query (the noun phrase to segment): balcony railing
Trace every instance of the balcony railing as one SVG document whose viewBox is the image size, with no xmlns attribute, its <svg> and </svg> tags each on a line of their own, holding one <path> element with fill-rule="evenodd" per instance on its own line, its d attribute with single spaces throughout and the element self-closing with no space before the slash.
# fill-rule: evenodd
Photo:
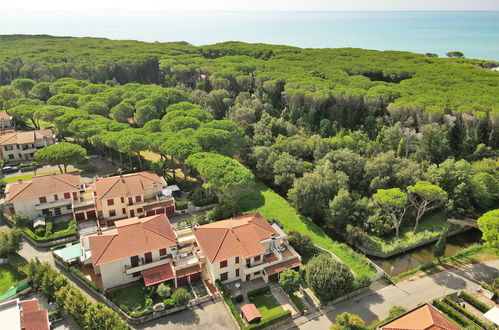
<svg viewBox="0 0 499 330">
<path fill-rule="evenodd" d="M 53 208 L 62 206 L 66 205 L 71 204 L 72 200 L 70 199 L 60 199 L 58 200 L 48 201 L 44 203 L 39 203 L 35 204 L 35 210 L 40 210 L 48 208 Z"/>
<path fill-rule="evenodd" d="M 138 272 L 158 266 L 170 263 L 173 260 L 171 256 L 166 258 L 162 259 L 152 262 L 145 264 L 140 265 L 133 267 L 129 266 L 125 266 L 125 270 L 126 274 L 130 274 Z"/>
</svg>

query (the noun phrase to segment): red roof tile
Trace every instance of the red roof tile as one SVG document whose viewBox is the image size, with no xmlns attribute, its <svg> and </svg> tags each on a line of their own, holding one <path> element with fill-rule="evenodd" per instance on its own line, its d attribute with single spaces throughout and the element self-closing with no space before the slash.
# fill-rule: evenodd
<svg viewBox="0 0 499 330">
<path fill-rule="evenodd" d="M 170 263 L 163 265 L 148 269 L 141 272 L 141 274 L 143 277 L 145 286 L 149 286 L 157 284 L 174 278 L 175 277 L 172 266 Z"/>
<path fill-rule="evenodd" d="M 201 268 L 199 265 L 196 265 L 192 266 L 176 271 L 176 277 L 178 278 L 187 276 L 199 273 L 203 270 Z"/>
<path fill-rule="evenodd" d="M 253 213 L 230 219 L 211 223 L 193 228 L 193 232 L 201 248 L 207 257 L 212 263 L 217 261 L 226 260 L 237 256 L 248 257 L 263 253 L 266 249 L 261 243 L 262 240 L 269 239 L 274 235 L 278 234 L 270 224 L 258 213 Z"/>
<path fill-rule="evenodd" d="M 124 175 L 98 179 L 95 183 L 97 199 L 101 200 L 109 198 L 124 197 L 131 197 L 144 194 L 144 189 L 157 185 L 166 185 L 166 181 L 161 177 L 152 172 L 145 171 L 143 172 L 133 173 Z"/>
<path fill-rule="evenodd" d="M 380 329 L 387 330 L 458 330 L 460 329 L 436 310 L 436 309 L 429 305 L 425 304 L 414 309 L 380 326 Z"/>
<path fill-rule="evenodd" d="M 33 177 L 31 181 L 26 181 L 19 183 L 13 183 L 7 184 L 5 190 L 7 203 L 8 201 L 28 199 L 60 193 L 78 191 L 81 184 L 79 171 L 60 174 L 50 174 Z"/>
<path fill-rule="evenodd" d="M 55 138 L 55 134 L 49 129 L 47 130 L 39 130 L 20 132 L 14 132 L 5 134 L 0 137 L 0 145 L 6 145 L 25 144 L 34 143 L 37 141 L 42 140 L 49 137 L 51 138 Z"/>
<path fill-rule="evenodd" d="M 255 320 L 257 319 L 261 319 L 262 315 L 261 314 L 258 310 L 254 304 L 246 304 L 241 307 L 241 311 L 243 314 L 248 323 L 250 323 Z"/>
<path fill-rule="evenodd" d="M 94 266 L 120 259 L 176 245 L 177 243 L 176 236 L 166 215 L 161 214 L 143 218 L 132 218 L 115 222 L 116 229 L 104 232 L 100 235 L 93 235 L 89 237 L 89 242 L 92 255 L 92 262 Z"/>
<path fill-rule="evenodd" d="M 264 271 L 267 276 L 277 273 L 289 268 L 294 268 L 300 266 L 301 266 L 301 262 L 299 258 L 292 258 L 294 259 L 287 260 L 277 264 L 272 265 L 268 267 L 264 268 Z"/>
<path fill-rule="evenodd" d="M 20 302 L 23 312 L 37 311 L 39 308 L 38 300 L 34 299 L 33 300 L 23 301 Z"/>
</svg>

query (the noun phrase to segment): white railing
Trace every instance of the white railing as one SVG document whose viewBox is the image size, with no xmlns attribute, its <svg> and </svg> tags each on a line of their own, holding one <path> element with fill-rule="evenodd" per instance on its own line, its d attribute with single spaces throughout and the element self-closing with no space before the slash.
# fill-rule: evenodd
<svg viewBox="0 0 499 330">
<path fill-rule="evenodd" d="M 72 199 L 60 199 L 58 200 L 48 201 L 44 203 L 39 203 L 35 204 L 35 210 L 39 210 L 48 208 L 52 208 L 66 205 L 71 204 Z"/>
<path fill-rule="evenodd" d="M 169 258 L 162 259 L 152 262 L 145 264 L 139 265 L 135 267 L 127 266 L 125 266 L 125 270 L 126 274 L 130 274 L 138 272 L 155 267 L 166 264 L 170 263 L 173 259 L 171 257 L 167 257 Z"/>
</svg>

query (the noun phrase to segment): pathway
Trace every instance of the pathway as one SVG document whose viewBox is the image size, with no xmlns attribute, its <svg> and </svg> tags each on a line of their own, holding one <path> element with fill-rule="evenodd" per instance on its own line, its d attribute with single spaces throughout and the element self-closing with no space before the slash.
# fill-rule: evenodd
<svg viewBox="0 0 499 330">
<path fill-rule="evenodd" d="M 407 280 L 382 288 L 375 292 L 371 291 L 365 294 L 326 308 L 325 311 L 312 313 L 304 317 L 301 317 L 280 329 L 289 329 L 295 327 L 302 329 L 329 329 L 330 324 L 335 322 L 336 316 L 343 312 L 347 312 L 359 315 L 368 324 L 378 319 L 382 319 L 387 316 L 389 308 L 395 305 L 400 305 L 410 309 L 414 308 L 420 303 L 424 303 L 441 296 L 462 290 L 477 290 L 480 281 L 493 279 L 499 276 L 499 260 L 493 260 L 483 263 L 471 264 L 458 269 L 453 268 L 433 275 L 411 281 Z"/>
</svg>

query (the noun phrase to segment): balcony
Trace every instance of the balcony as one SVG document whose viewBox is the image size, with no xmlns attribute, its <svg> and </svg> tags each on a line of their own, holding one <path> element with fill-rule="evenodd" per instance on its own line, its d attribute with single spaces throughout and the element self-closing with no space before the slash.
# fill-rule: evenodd
<svg viewBox="0 0 499 330">
<path fill-rule="evenodd" d="M 71 199 L 60 199 L 58 200 L 48 201 L 44 203 L 39 203 L 35 204 L 35 210 L 38 211 L 49 208 L 54 208 L 63 206 L 70 205 L 72 201 Z"/>
<path fill-rule="evenodd" d="M 173 260 L 173 264 L 176 270 L 192 266 L 200 263 L 196 253 L 190 252 L 192 253 L 186 253 L 178 255 L 178 257 Z"/>
<path fill-rule="evenodd" d="M 138 272 L 158 266 L 170 263 L 173 260 L 172 257 L 166 257 L 168 258 L 158 260 L 156 261 L 145 264 L 139 265 L 135 267 L 127 266 L 125 266 L 125 273 L 129 275 Z"/>
<path fill-rule="evenodd" d="M 271 265 L 277 263 L 291 259 L 299 256 L 295 250 L 289 245 L 285 245 L 286 248 L 282 251 L 275 250 L 268 254 L 263 257 L 263 261 L 258 263 L 252 263 L 248 266 L 246 263 L 243 268 L 245 274 L 252 274 L 258 272 Z"/>
</svg>

